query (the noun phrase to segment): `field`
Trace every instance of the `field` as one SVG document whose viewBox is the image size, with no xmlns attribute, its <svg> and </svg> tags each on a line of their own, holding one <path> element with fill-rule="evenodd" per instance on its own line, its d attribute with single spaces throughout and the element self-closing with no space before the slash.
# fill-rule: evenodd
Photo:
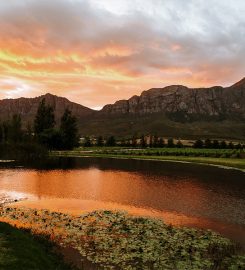
<svg viewBox="0 0 245 270">
<path fill-rule="evenodd" d="M 80 147 L 72 151 L 56 151 L 52 153 L 52 155 L 59 156 L 66 156 L 81 157 L 85 156 L 98 157 L 119 158 L 134 159 L 146 159 L 164 161 L 175 161 L 197 163 L 201 163 L 222 166 L 237 168 L 241 169 L 245 169 L 245 155 L 244 150 L 238 149 L 206 149 L 184 148 L 146 148 L 142 149 L 138 148 L 108 147 L 92 147 L 84 148 Z"/>
</svg>

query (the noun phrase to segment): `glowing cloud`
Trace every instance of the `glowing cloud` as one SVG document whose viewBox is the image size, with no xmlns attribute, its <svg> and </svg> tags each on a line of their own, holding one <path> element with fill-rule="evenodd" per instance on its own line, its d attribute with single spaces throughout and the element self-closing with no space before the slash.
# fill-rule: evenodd
<svg viewBox="0 0 245 270">
<path fill-rule="evenodd" d="M 214 84 L 229 85 L 244 76 L 245 66 L 245 4 L 243 0 L 232 1 L 210 0 L 205 1 L 159 0 L 154 1 L 138 0 L 99 0 L 41 0 L 13 0 L 0 2 L 0 98 L 40 95 L 49 92 L 67 97 L 86 106 L 93 107 L 98 107 L 116 100 L 129 97 L 151 87 L 163 87 L 170 84 L 185 84 L 189 86 L 208 86 Z"/>
</svg>

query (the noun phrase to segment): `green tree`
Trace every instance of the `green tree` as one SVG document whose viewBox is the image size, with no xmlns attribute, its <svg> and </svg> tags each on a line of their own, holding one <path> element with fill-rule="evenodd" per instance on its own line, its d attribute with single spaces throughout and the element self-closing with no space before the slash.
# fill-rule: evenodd
<svg viewBox="0 0 245 270">
<path fill-rule="evenodd" d="M 71 111 L 68 109 L 66 109 L 61 119 L 60 127 L 60 131 L 62 139 L 62 148 L 65 149 L 72 149 L 77 146 L 78 146 L 79 142 L 79 138 L 77 125 L 77 121 L 76 117 L 72 115 Z"/>
</svg>

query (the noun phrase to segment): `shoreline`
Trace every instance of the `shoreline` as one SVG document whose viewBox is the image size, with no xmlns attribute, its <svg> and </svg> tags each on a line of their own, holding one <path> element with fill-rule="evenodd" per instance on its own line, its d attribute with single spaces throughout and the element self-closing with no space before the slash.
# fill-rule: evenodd
<svg viewBox="0 0 245 270">
<path fill-rule="evenodd" d="M 210 166 L 225 169 L 233 170 L 237 170 L 243 172 L 245 172 L 245 159 L 244 162 L 244 168 L 239 167 L 235 164 L 231 164 L 227 165 L 227 162 L 223 162 L 229 160 L 227 159 L 221 160 L 221 158 L 214 159 L 208 158 L 207 157 L 205 161 L 205 158 L 191 157 L 190 158 L 173 156 L 166 156 L 162 157 L 157 156 L 153 156 L 150 158 L 147 156 L 124 156 L 107 154 L 86 154 L 84 155 L 70 152 L 64 152 L 60 154 L 61 151 L 58 152 L 60 153 L 56 152 L 51 154 L 51 157 L 64 157 L 85 158 L 101 158 L 116 159 L 121 160 L 119 159 L 132 160 L 143 160 L 150 161 L 169 162 L 187 164 L 193 164 Z M 211 159 L 214 163 L 210 162 Z"/>
</svg>

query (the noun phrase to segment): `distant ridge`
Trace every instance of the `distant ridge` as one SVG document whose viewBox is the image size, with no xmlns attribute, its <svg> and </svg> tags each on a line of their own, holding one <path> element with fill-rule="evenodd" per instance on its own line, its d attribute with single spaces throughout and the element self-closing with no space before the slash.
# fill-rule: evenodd
<svg viewBox="0 0 245 270">
<path fill-rule="evenodd" d="M 3 120 L 9 119 L 14 114 L 20 114 L 24 123 L 28 122 L 32 122 L 36 114 L 39 103 L 43 99 L 50 105 L 54 107 L 56 119 L 60 119 L 64 112 L 65 108 L 69 108 L 72 112 L 78 119 L 86 116 L 94 112 L 93 110 L 79 104 L 70 101 L 66 98 L 57 96 L 49 93 L 33 98 L 23 98 L 23 97 L 15 99 L 6 99 L 0 100 L 0 119 Z"/>
<path fill-rule="evenodd" d="M 135 134 L 157 134 L 165 136 L 192 138 L 197 137 L 215 137 L 245 139 L 245 78 L 229 87 L 215 86 L 207 88 L 190 88 L 180 85 L 174 85 L 161 88 L 153 88 L 142 92 L 140 96 L 134 96 L 127 100 L 120 100 L 112 104 L 105 105 L 99 112 L 73 102 L 65 98 L 56 96 L 49 93 L 35 98 L 28 98 L 8 99 L 0 100 L 0 119 L 3 120 L 9 119 L 13 114 L 21 114 L 24 123 L 32 122 L 35 116 L 40 101 L 44 98 L 48 104 L 54 107 L 57 121 L 61 118 L 65 108 L 69 108 L 77 118 L 82 135 L 99 135 L 131 136 Z"/>
</svg>

